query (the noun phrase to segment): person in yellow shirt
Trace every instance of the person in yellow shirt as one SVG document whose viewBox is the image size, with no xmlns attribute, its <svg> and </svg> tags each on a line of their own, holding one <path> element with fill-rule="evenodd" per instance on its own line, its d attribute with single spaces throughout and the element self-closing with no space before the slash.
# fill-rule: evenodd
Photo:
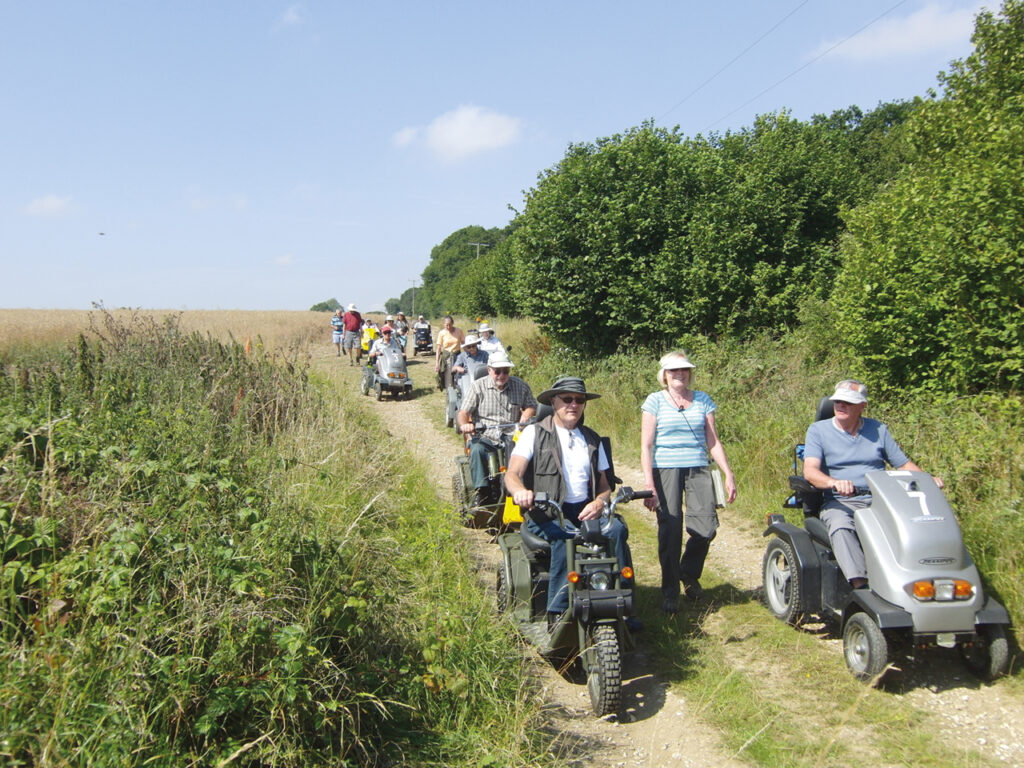
<svg viewBox="0 0 1024 768">
<path fill-rule="evenodd" d="M 446 391 L 448 387 L 453 386 L 451 370 L 453 359 L 460 351 L 465 338 L 465 333 L 454 325 L 454 321 L 451 315 L 446 315 L 443 319 L 444 327 L 438 334 L 435 344 L 435 372 L 438 377 L 438 388 L 442 391 Z"/>
<path fill-rule="evenodd" d="M 371 320 L 365 320 L 361 333 L 361 345 L 363 353 L 368 356 L 369 352 L 372 347 L 373 343 L 380 335 L 379 331 L 375 323 Z"/>
</svg>

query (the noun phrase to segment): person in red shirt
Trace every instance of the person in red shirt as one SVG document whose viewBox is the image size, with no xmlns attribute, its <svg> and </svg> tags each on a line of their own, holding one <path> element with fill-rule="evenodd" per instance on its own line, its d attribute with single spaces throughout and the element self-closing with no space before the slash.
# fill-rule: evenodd
<svg viewBox="0 0 1024 768">
<path fill-rule="evenodd" d="M 360 333 L 362 322 L 362 318 L 354 303 L 350 303 L 343 317 L 344 334 L 342 343 L 343 349 L 347 350 L 350 360 L 350 365 L 358 365 L 361 361 L 362 351 Z"/>
</svg>

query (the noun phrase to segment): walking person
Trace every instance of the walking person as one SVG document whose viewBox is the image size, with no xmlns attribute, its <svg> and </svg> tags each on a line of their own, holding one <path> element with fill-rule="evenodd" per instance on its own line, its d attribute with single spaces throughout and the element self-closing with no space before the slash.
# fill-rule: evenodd
<svg viewBox="0 0 1024 768">
<path fill-rule="evenodd" d="M 709 463 L 709 454 L 724 474 L 727 503 L 736 499 L 736 483 L 715 425 L 716 404 L 705 392 L 691 389 L 693 364 L 683 352 L 671 352 L 661 358 L 658 379 L 662 389 L 649 395 L 642 406 L 641 443 L 641 465 L 647 489 L 655 491 L 656 496 L 643 501 L 648 508 L 656 511 L 658 526 L 658 546 L 662 577 L 662 610 L 670 614 L 677 612 L 681 583 L 686 596 L 694 600 L 702 599 L 703 591 L 699 582 L 711 542 L 715 537 L 719 523 L 716 511 L 714 488 Z M 682 544 L 684 521 L 687 538 L 685 549 Z M 683 516 L 684 496 L 686 511 Z"/>
<path fill-rule="evenodd" d="M 450 314 L 443 317 L 443 328 L 438 334 L 435 344 L 435 372 L 438 377 L 438 388 L 443 391 L 452 386 L 452 364 L 454 357 L 458 355 L 465 340 L 465 333 L 454 325 L 454 320 Z"/>
<path fill-rule="evenodd" d="M 351 365 L 357 365 L 361 359 L 360 333 L 362 324 L 362 317 L 354 303 L 350 303 L 343 315 L 343 325 L 344 329 L 343 342 L 343 349 L 348 351 Z"/>
<path fill-rule="evenodd" d="M 344 335 L 344 323 L 343 310 L 339 308 L 331 317 L 332 337 L 332 341 L 336 348 L 336 354 L 339 358 L 342 354 L 342 347 Z"/>
</svg>

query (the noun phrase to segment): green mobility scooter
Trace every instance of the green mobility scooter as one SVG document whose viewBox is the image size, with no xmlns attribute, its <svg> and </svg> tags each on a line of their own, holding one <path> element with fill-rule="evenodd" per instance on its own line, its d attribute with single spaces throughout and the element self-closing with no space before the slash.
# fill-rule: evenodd
<svg viewBox="0 0 1024 768">
<path fill-rule="evenodd" d="M 566 541 L 569 608 L 554 624 L 549 625 L 546 611 L 550 544 L 524 526 L 497 536 L 503 559 L 497 570 L 497 603 L 500 612 L 510 615 L 525 638 L 546 658 L 570 664 L 578 660 L 584 673 L 593 710 L 597 716 L 617 714 L 620 704 L 622 652 L 633 649 L 633 639 L 625 621 L 633 612 L 633 591 L 624 584 L 632 583 L 633 569 L 618 562 L 614 549 L 602 531 L 616 513 L 616 506 L 634 499 L 651 497 L 652 492 L 621 487 L 600 518 L 584 521 L 574 539 Z M 535 507 L 549 512 L 564 529 L 565 521 L 560 505 L 539 492 L 535 497 Z"/>
</svg>

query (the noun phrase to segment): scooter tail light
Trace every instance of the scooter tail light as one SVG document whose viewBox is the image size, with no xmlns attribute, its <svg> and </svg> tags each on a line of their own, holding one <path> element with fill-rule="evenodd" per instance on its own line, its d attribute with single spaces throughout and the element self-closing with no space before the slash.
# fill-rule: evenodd
<svg viewBox="0 0 1024 768">
<path fill-rule="evenodd" d="M 567 576 L 568 582 L 574 584 L 578 584 L 581 578 L 581 574 L 575 571 L 570 571 Z"/>
<path fill-rule="evenodd" d="M 954 599 L 963 600 L 970 599 L 974 594 L 974 587 L 970 582 L 960 579 L 954 580 Z"/>
<path fill-rule="evenodd" d="M 921 600 L 931 600 L 935 599 L 935 590 L 934 583 L 930 580 L 915 581 L 912 585 L 912 593 L 915 598 Z"/>
<path fill-rule="evenodd" d="M 634 576 L 634 572 L 632 568 L 628 566 L 626 566 L 621 569 L 621 574 L 622 578 L 627 579 L 632 579 Z"/>
</svg>

